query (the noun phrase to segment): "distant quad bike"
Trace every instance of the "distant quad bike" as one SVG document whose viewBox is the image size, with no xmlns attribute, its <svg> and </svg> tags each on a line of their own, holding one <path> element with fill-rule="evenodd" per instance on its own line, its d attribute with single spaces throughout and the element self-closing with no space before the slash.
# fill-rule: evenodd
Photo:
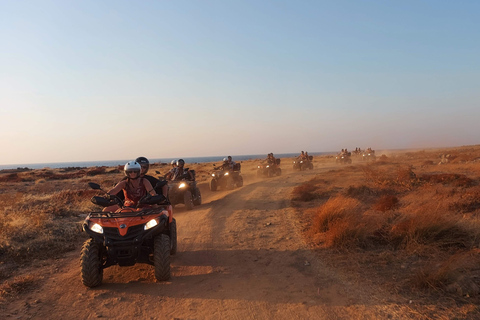
<svg viewBox="0 0 480 320">
<path fill-rule="evenodd" d="M 276 159 L 276 163 L 272 164 L 264 162 L 258 165 L 257 168 L 257 177 L 261 177 L 265 176 L 267 177 L 271 177 L 276 176 L 274 175 L 280 176 L 282 172 L 281 168 L 279 167 L 280 163 L 280 159 Z"/>
<path fill-rule="evenodd" d="M 368 150 L 364 152 L 362 158 L 363 161 L 376 161 L 376 157 L 375 152 L 374 150 Z"/>
<path fill-rule="evenodd" d="M 213 172 L 211 173 L 212 178 L 210 182 L 210 190 L 215 192 L 218 188 L 222 188 L 230 190 L 234 189 L 236 187 L 243 187 L 243 178 L 240 174 L 241 168 L 241 163 L 236 163 L 233 168 L 233 170 L 227 170 L 222 167 L 215 167 Z"/>
<path fill-rule="evenodd" d="M 339 164 L 350 164 L 352 163 L 351 154 L 350 152 L 346 153 L 341 153 L 336 156 L 336 163 Z"/>
<path fill-rule="evenodd" d="M 95 204 L 104 207 L 118 204 L 120 208 L 115 212 L 89 212 L 83 224 L 83 230 L 89 235 L 89 239 L 85 241 L 81 253 L 81 279 L 83 284 L 88 287 L 96 287 L 102 283 L 104 269 L 114 265 L 125 266 L 131 266 L 137 263 L 145 263 L 155 266 L 155 278 L 159 281 L 165 281 L 170 279 L 170 255 L 176 254 L 177 246 L 177 235 L 176 222 L 172 214 L 171 206 L 161 204 L 165 202 L 165 197 L 161 195 L 152 196 L 148 195 L 140 200 L 138 204 L 149 205 L 159 204 L 159 207 L 144 208 L 124 207 L 121 199 L 114 195 L 114 201 L 97 195 L 90 200 Z M 90 182 L 89 186 L 94 189 L 103 191 L 98 184 Z"/>
<path fill-rule="evenodd" d="M 194 180 L 189 180 L 188 169 L 185 169 L 185 174 L 177 180 L 169 181 L 168 184 L 168 196 L 170 203 L 174 206 L 178 204 L 184 204 L 187 210 L 192 210 L 194 206 L 201 205 L 202 201 L 201 193 L 199 189 L 195 180 L 195 170 L 190 170 L 194 176 Z"/>
<path fill-rule="evenodd" d="M 309 156 L 308 159 L 309 160 L 295 159 L 293 162 L 293 169 L 302 171 L 308 169 L 313 169 L 313 165 L 312 160 L 313 160 L 313 156 Z"/>
</svg>

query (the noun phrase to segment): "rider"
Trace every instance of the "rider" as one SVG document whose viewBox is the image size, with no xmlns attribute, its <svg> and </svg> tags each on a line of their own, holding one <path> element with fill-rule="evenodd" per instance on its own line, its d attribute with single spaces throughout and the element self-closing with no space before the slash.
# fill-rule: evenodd
<svg viewBox="0 0 480 320">
<path fill-rule="evenodd" d="M 149 168 L 149 160 L 145 157 L 138 157 L 135 161 L 141 165 L 141 172 L 140 176 L 146 178 L 151 184 L 156 189 L 161 187 L 162 194 L 166 197 L 167 197 L 168 191 L 167 181 L 165 180 L 161 181 L 154 177 L 146 174 L 148 172 Z"/>
<path fill-rule="evenodd" d="M 296 158 L 299 160 L 305 160 L 305 155 L 304 151 L 301 151 L 301 154 Z"/>
<path fill-rule="evenodd" d="M 141 166 L 138 162 L 134 161 L 128 161 L 124 167 L 124 171 L 126 178 L 122 180 L 113 188 L 107 192 L 107 197 L 110 198 L 114 195 L 123 189 L 124 197 L 125 197 L 124 206 L 136 206 L 139 200 L 146 195 L 149 194 L 153 196 L 157 194 L 149 181 L 145 178 L 141 177 Z M 103 209 L 104 212 L 113 212 L 120 208 L 118 205 L 112 205 Z"/>
<path fill-rule="evenodd" d="M 194 180 L 194 177 L 191 171 L 185 168 L 184 169 L 185 162 L 183 159 L 179 159 L 176 163 L 176 167 L 166 174 L 165 178 L 172 181 L 175 180 L 181 180 L 183 179 L 185 174 L 187 174 L 187 180 Z"/>
<path fill-rule="evenodd" d="M 273 153 L 269 153 L 267 159 L 267 163 L 270 165 L 275 167 L 276 165 L 276 160 L 274 156 L 273 157 Z"/>
<path fill-rule="evenodd" d="M 229 156 L 223 159 L 223 164 L 220 166 L 224 169 L 229 170 L 233 170 L 236 163 L 233 161 L 231 156 Z"/>
</svg>

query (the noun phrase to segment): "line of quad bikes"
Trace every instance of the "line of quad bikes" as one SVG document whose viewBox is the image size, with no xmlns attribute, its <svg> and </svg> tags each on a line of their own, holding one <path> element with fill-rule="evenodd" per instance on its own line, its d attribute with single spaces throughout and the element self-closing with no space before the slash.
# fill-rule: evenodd
<svg viewBox="0 0 480 320">
<path fill-rule="evenodd" d="M 83 223 L 83 230 L 89 237 L 83 244 L 80 261 L 81 269 L 81 282 L 88 287 L 95 287 L 101 284 L 103 280 L 103 270 L 113 265 L 130 266 L 140 263 L 153 264 L 155 277 L 159 281 L 167 281 L 171 278 L 170 265 L 170 257 L 177 253 L 177 230 L 176 221 L 173 215 L 173 206 L 183 204 L 188 211 L 201 204 L 201 194 L 195 179 L 189 180 L 187 173 L 181 179 L 168 182 L 168 200 L 161 193 L 161 182 L 154 187 L 158 191 L 156 196 L 147 195 L 139 201 L 136 207 L 126 207 L 120 197 L 116 196 L 105 197 L 106 193 L 99 184 L 88 182 L 89 187 L 104 194 L 103 196 L 93 196 L 90 201 L 100 207 L 106 207 L 116 204 L 121 208 L 114 212 L 107 212 L 97 211 L 89 213 Z M 243 179 L 241 175 L 241 166 L 238 162 L 232 169 L 226 169 L 221 166 L 214 166 L 209 185 L 211 192 L 220 189 L 230 190 L 243 186 Z M 280 158 L 273 163 L 262 163 L 257 166 L 257 177 L 272 177 L 281 175 Z M 293 163 L 293 170 L 313 170 L 313 156 L 306 159 L 295 159 Z M 196 173 L 191 169 L 194 177 Z"/>
</svg>

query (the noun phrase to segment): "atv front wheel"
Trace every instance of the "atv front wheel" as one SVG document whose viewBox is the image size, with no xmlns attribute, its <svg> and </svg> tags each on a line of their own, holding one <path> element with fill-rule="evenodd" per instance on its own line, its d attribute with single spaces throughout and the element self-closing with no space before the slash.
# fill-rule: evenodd
<svg viewBox="0 0 480 320">
<path fill-rule="evenodd" d="M 169 225 L 170 246 L 170 255 L 175 255 L 177 251 L 177 233 L 176 220 L 173 218 L 172 217 L 172 221 Z"/>
<path fill-rule="evenodd" d="M 184 194 L 184 200 L 185 208 L 188 210 L 192 210 L 194 205 L 193 201 L 192 194 L 191 192 L 187 190 Z"/>
<path fill-rule="evenodd" d="M 243 178 L 242 176 L 238 176 L 237 182 L 236 183 L 237 187 L 242 187 L 243 185 Z"/>
<path fill-rule="evenodd" d="M 95 243 L 93 239 L 88 239 L 84 244 L 81 253 L 81 276 L 82 282 L 85 286 L 90 287 L 95 287 L 101 284 L 103 279 L 103 271 L 100 253 L 100 244 Z"/>
<path fill-rule="evenodd" d="M 170 251 L 171 253 L 170 244 L 170 237 L 165 234 L 161 234 L 156 236 L 154 240 L 154 254 L 153 252 L 154 257 L 155 277 L 158 281 L 165 281 L 170 279 Z"/>
<path fill-rule="evenodd" d="M 200 190 L 197 187 L 195 190 L 195 195 L 196 195 L 193 201 L 193 204 L 196 206 L 201 205 L 202 201 L 201 194 Z"/>
<path fill-rule="evenodd" d="M 210 190 L 212 191 L 216 191 L 217 189 L 217 181 L 216 179 L 212 179 L 210 183 Z"/>
</svg>

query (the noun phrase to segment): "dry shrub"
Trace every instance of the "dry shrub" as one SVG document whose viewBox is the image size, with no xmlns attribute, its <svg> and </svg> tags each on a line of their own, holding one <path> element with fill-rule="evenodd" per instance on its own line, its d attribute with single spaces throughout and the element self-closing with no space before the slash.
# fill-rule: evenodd
<svg viewBox="0 0 480 320">
<path fill-rule="evenodd" d="M 382 154 L 381 156 L 377 158 L 377 162 L 381 163 L 385 163 L 390 159 L 384 154 Z"/>
<path fill-rule="evenodd" d="M 451 164 L 457 163 L 464 163 L 469 162 L 475 160 L 476 156 L 476 155 L 462 153 L 451 157 L 450 158 L 449 160 Z"/>
<path fill-rule="evenodd" d="M 17 182 L 23 181 L 22 180 L 18 174 L 19 173 L 12 173 L 8 174 L 0 174 L 0 182 L 8 182 L 12 183 Z"/>
<path fill-rule="evenodd" d="M 352 248 L 359 247 L 364 248 L 371 247 L 384 242 L 381 238 L 381 231 L 384 227 L 385 221 L 385 217 L 377 215 L 369 215 L 362 213 L 360 201 L 340 195 L 330 199 L 325 204 L 318 208 L 313 220 L 311 229 L 309 231 L 309 236 L 328 247 L 341 248 Z M 322 237 L 317 236 L 322 233 Z"/>
<path fill-rule="evenodd" d="M 478 272 L 480 263 L 480 249 L 473 249 L 465 252 L 461 252 L 453 255 L 444 262 L 437 264 L 431 264 L 421 270 L 415 275 L 411 281 L 414 286 L 422 288 L 426 288 L 441 289 L 464 296 L 465 295 L 474 296 L 480 293 Z"/>
<path fill-rule="evenodd" d="M 411 166 L 399 166 L 392 170 L 389 168 L 383 170 L 374 165 L 370 165 L 362 168 L 366 181 L 371 182 L 378 186 L 396 186 L 404 188 L 410 190 L 417 185 L 417 180 L 416 175 L 413 171 Z"/>
<path fill-rule="evenodd" d="M 395 209 L 398 205 L 399 201 L 397 197 L 393 195 L 382 195 L 373 206 L 373 209 L 376 210 L 384 212 Z"/>
<path fill-rule="evenodd" d="M 40 280 L 32 275 L 25 275 L 23 276 L 18 276 L 10 281 L 5 281 L 0 287 L 0 297 L 4 298 L 9 297 L 13 297 L 21 293 L 30 291 L 35 288 L 39 281 Z"/>
<path fill-rule="evenodd" d="M 427 161 L 424 161 L 422 165 L 425 166 L 429 166 L 434 165 L 434 161 L 430 160 L 425 160 Z"/>
<path fill-rule="evenodd" d="M 92 168 L 88 170 L 87 169 L 86 175 L 89 176 L 93 176 L 97 175 L 104 174 L 106 170 L 106 167 L 95 167 L 97 168 Z"/>
<path fill-rule="evenodd" d="M 474 230 L 465 223 L 461 221 L 461 217 L 433 210 L 422 212 L 412 213 L 400 215 L 391 227 L 390 236 L 391 243 L 396 247 L 401 247 L 415 251 L 417 245 L 432 245 L 440 247 L 451 247 L 468 248 L 474 245 L 476 235 Z"/>
<path fill-rule="evenodd" d="M 416 175 L 413 171 L 413 170 L 412 166 L 400 166 L 396 168 L 396 176 L 395 180 L 397 184 L 404 186 L 410 187 L 414 185 L 417 179 Z"/>
<path fill-rule="evenodd" d="M 443 173 L 438 173 L 436 174 L 424 174 L 420 176 L 420 180 L 433 184 L 450 184 L 456 187 L 470 187 L 474 185 L 474 181 L 465 175 L 461 174 Z"/>
<path fill-rule="evenodd" d="M 355 198 L 359 200 L 361 200 L 376 194 L 378 193 L 377 191 L 364 185 L 359 185 L 361 186 L 349 186 L 345 193 L 347 197 Z"/>
<path fill-rule="evenodd" d="M 311 182 L 307 182 L 307 183 L 302 184 L 294 188 L 292 192 L 292 200 L 299 201 L 304 201 L 304 202 L 313 200 L 317 198 L 317 195 L 314 193 L 316 189 L 315 185 Z"/>
</svg>

